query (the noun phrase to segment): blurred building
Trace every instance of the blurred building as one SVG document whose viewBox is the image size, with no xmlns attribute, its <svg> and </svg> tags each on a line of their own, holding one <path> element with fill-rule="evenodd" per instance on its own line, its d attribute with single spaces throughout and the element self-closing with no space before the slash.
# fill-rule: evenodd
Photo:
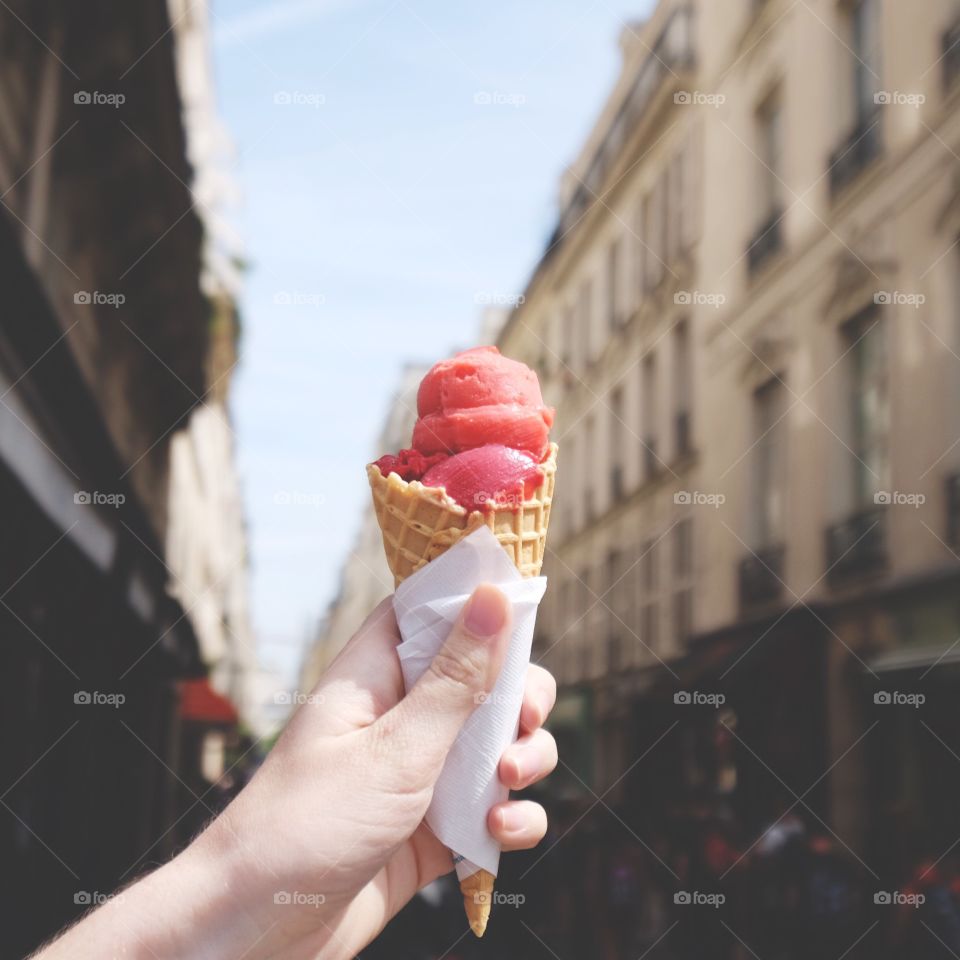
<svg viewBox="0 0 960 960">
<path fill-rule="evenodd" d="M 633 700 L 650 681 L 651 670 L 683 653 L 693 625 L 697 581 L 702 574 L 691 511 L 675 504 L 675 493 L 701 486 L 700 426 L 694 411 L 694 385 L 701 376 L 700 330 L 685 295 L 696 289 L 699 251 L 703 241 L 704 113 L 677 101 L 698 85 L 697 30 L 704 28 L 689 3 L 663 2 L 644 25 L 626 25 L 621 32 L 621 75 L 580 153 L 562 179 L 558 225 L 518 307 L 500 336 L 500 350 L 539 369 L 546 400 L 558 409 L 554 437 L 560 445 L 560 466 L 545 571 L 552 581 L 538 619 L 537 655 L 554 671 L 563 690 L 555 722 L 563 753 L 576 773 L 569 787 L 582 790 L 575 778 L 607 788 L 621 775 L 632 747 Z"/>
<path fill-rule="evenodd" d="M 342 568 L 340 586 L 319 627 L 317 637 L 307 650 L 301 670 L 301 692 L 307 692 L 313 688 L 326 667 L 346 643 L 377 603 L 393 592 L 393 578 L 386 561 L 380 529 L 371 505 L 363 514 L 355 546 Z M 377 454 L 401 449 L 409 446 L 416 417 L 416 397 L 418 386 L 428 367 L 409 363 L 404 368 L 387 418 L 377 441 Z"/>
<path fill-rule="evenodd" d="M 828 825 L 851 851 L 898 834 L 942 853 L 960 791 L 955 754 L 960 733 L 952 712 L 957 692 L 958 467 L 960 177 L 960 10 L 949 0 L 913 5 L 872 1 L 706 3 L 662 0 L 647 23 L 623 30 L 623 70 L 588 139 L 561 185 L 558 227 L 500 341 L 502 351 L 537 366 L 556 415 L 561 466 L 546 571 L 552 582 L 539 620 L 536 653 L 558 676 L 562 689 L 555 720 L 570 792 L 667 806 L 685 796 L 724 796 L 752 826 L 781 814 L 795 797 L 803 815 Z M 888 693 L 925 689 L 928 713 L 881 710 Z M 696 706 L 696 694 L 726 696 L 725 709 Z M 633 771 L 662 732 L 667 745 Z"/>
<path fill-rule="evenodd" d="M 184 749 L 200 723 L 221 731 L 233 708 L 206 685 L 207 669 L 242 708 L 240 673 L 249 657 L 242 518 L 224 402 L 236 348 L 235 280 L 210 204 L 208 151 L 203 148 L 203 71 L 195 73 L 204 30 L 197 3 L 178 13 L 159 0 L 132 5 L 15 2 L 0 11 L 0 238 L 4 299 L 0 328 L 0 479 L 6 532 L 0 550 L 0 710 L 5 734 L 0 747 L 0 895 L 6 907 L 4 940 L 11 955 L 23 955 L 94 902 L 166 855 L 184 838 L 176 823 L 192 809 L 206 819 L 215 805 L 203 774 L 209 759 Z M 190 45 L 190 65 L 178 54 Z"/>
</svg>

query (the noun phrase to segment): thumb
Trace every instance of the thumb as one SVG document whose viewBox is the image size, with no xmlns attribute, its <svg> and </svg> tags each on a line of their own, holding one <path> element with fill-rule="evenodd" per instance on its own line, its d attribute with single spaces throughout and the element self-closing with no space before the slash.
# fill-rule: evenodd
<svg viewBox="0 0 960 960">
<path fill-rule="evenodd" d="M 469 599 L 445 642 L 427 669 L 407 695 L 379 721 L 386 728 L 382 731 L 391 742 L 390 754 L 405 770 L 409 779 L 422 780 L 411 787 L 432 786 L 461 727 L 482 699 L 481 695 L 491 690 L 500 672 L 509 636 L 511 609 L 507 597 L 495 586 L 485 583 L 478 586 Z"/>
</svg>

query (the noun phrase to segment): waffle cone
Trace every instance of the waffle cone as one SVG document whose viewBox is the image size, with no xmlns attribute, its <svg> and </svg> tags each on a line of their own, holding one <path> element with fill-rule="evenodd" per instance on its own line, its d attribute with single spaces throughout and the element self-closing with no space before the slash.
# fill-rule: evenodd
<svg viewBox="0 0 960 960">
<path fill-rule="evenodd" d="M 367 467 L 376 515 L 381 529 L 388 564 L 397 585 L 482 525 L 488 526 L 524 578 L 539 576 L 542 565 L 556 474 L 557 444 L 552 444 L 543 465 L 544 481 L 519 507 L 499 507 L 469 512 L 446 495 L 443 488 L 427 487 L 417 481 L 405 481 L 395 474 L 384 477 L 375 463 Z M 471 931 L 478 937 L 483 937 L 489 918 L 495 877 L 482 868 L 459 883 Z"/>
<path fill-rule="evenodd" d="M 524 578 L 538 576 L 541 569 L 555 481 L 557 446 L 552 443 L 547 458 L 542 465 L 545 475 L 543 483 L 518 507 L 497 507 L 469 512 L 446 495 L 443 488 L 425 486 L 417 481 L 405 481 L 395 474 L 384 477 L 375 463 L 367 467 L 374 507 L 381 530 L 388 563 L 397 585 L 482 525 L 490 528 Z"/>
<path fill-rule="evenodd" d="M 489 919 L 491 908 L 495 877 L 486 870 L 481 869 L 461 880 L 460 889 L 463 897 L 464 907 L 470 927 L 475 936 L 479 938 L 483 936 Z"/>
</svg>

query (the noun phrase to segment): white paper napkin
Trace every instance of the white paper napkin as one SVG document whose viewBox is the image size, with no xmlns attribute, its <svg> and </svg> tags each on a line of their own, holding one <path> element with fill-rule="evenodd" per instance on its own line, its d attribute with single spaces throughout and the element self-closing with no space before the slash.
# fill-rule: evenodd
<svg viewBox="0 0 960 960">
<path fill-rule="evenodd" d="M 404 581 L 396 591 L 393 602 L 403 642 L 397 648 L 407 691 L 414 685 L 443 644 L 471 593 L 482 581 L 497 585 L 512 602 L 513 629 L 504 664 L 495 686 L 484 697 L 459 734 L 447 758 L 425 819 L 438 838 L 453 851 L 460 879 L 482 868 L 496 876 L 501 849 L 485 827 L 489 808 L 507 799 L 509 790 L 500 783 L 496 770 L 504 749 L 516 739 L 527 666 L 529 662 L 537 608 L 546 588 L 546 577 L 523 579 L 489 528 L 483 526 Z"/>
</svg>

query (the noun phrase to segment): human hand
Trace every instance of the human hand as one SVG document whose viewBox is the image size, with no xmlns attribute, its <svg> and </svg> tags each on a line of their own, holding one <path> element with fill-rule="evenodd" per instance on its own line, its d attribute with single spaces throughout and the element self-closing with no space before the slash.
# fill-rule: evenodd
<svg viewBox="0 0 960 960">
<path fill-rule="evenodd" d="M 464 722 L 498 677 L 509 635 L 510 604 L 498 589 L 485 584 L 477 589 L 433 664 L 406 697 L 396 649 L 400 639 L 390 600 L 383 601 L 349 642 L 295 716 L 252 782 L 196 843 L 197 852 L 229 860 L 235 906 L 243 910 L 249 935 L 260 937 L 249 956 L 353 957 L 420 888 L 451 869 L 451 854 L 422 822 L 445 757 Z M 505 751 L 499 767 L 500 778 L 510 789 L 522 789 L 549 774 L 558 762 L 554 738 L 541 727 L 555 701 L 556 685 L 547 670 L 530 666 L 521 711 L 519 740 Z M 489 811 L 488 828 L 506 851 L 528 848 L 539 842 L 546 830 L 546 812 L 535 802 L 510 800 Z M 274 903 L 277 894 L 289 894 L 291 903 Z"/>
</svg>

